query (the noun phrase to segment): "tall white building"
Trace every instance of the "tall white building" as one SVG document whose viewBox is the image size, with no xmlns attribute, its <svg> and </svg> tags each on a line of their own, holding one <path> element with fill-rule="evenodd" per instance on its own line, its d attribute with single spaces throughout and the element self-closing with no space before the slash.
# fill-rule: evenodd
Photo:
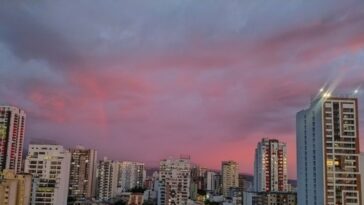
<svg viewBox="0 0 364 205">
<path fill-rule="evenodd" d="M 18 108 L 10 106 L 0 106 L 0 172 L 5 169 L 13 170 L 17 173 L 21 172 L 22 168 L 22 160 L 24 141 L 25 129 L 25 125 L 26 115 L 24 111 Z"/>
<path fill-rule="evenodd" d="M 298 204 L 303 205 L 357 205 L 361 204 L 361 189 L 360 185 L 359 158 L 360 151 L 359 148 L 358 103 L 356 98 L 330 97 L 330 94 L 327 93 L 312 101 L 310 107 L 297 113 L 297 154 L 298 198 Z"/>
<path fill-rule="evenodd" d="M 31 205 L 38 205 L 42 204 L 53 205 L 67 204 L 68 188 L 69 182 L 70 162 L 71 156 L 69 152 L 60 145 L 52 145 L 30 144 L 29 146 L 28 155 L 25 161 L 25 172 L 33 175 L 33 181 L 31 197 Z"/>
<path fill-rule="evenodd" d="M 158 201 L 158 205 L 186 205 L 190 194 L 191 169 L 191 164 L 189 159 L 185 158 L 178 159 L 167 159 L 160 161 L 159 184 Z"/>
<path fill-rule="evenodd" d="M 205 186 L 206 191 L 215 192 L 216 188 L 217 189 L 215 181 L 216 172 L 211 171 L 207 171 L 205 175 L 206 179 L 206 188 Z"/>
<path fill-rule="evenodd" d="M 118 188 L 118 192 L 123 192 L 128 191 L 134 188 L 143 188 L 143 184 L 145 179 L 145 174 L 146 176 L 145 170 L 144 163 L 125 161 L 119 163 L 119 167 Z"/>
<path fill-rule="evenodd" d="M 234 188 L 238 188 L 239 186 L 239 166 L 237 162 L 233 161 L 223 161 L 222 164 L 221 172 L 222 178 L 222 191 L 224 196 L 227 197 L 229 194 L 229 189 Z"/>
<path fill-rule="evenodd" d="M 81 146 L 76 146 L 78 147 L 70 149 L 71 157 L 70 173 L 69 186 L 69 196 L 76 199 L 81 198 L 91 198 L 95 196 L 96 192 L 96 182 L 97 160 L 97 151 L 93 149 L 87 149 Z"/>
<path fill-rule="evenodd" d="M 118 162 L 115 162 L 106 158 L 103 159 L 105 160 L 99 161 L 98 165 L 97 174 L 97 192 L 96 196 L 99 200 L 106 201 L 111 199 L 116 196 L 117 192 L 118 167 Z"/>
<path fill-rule="evenodd" d="M 281 142 L 275 139 L 270 139 L 264 138 L 259 142 L 255 151 L 254 174 L 254 187 L 255 191 L 260 192 L 288 192 L 287 159 L 287 154 L 286 143 Z"/>
</svg>

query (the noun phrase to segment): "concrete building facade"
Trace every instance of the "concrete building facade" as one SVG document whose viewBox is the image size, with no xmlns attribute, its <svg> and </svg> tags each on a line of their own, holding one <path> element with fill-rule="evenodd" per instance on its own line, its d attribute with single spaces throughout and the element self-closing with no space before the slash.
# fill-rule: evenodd
<svg viewBox="0 0 364 205">
<path fill-rule="evenodd" d="M 253 197 L 253 205 L 297 205 L 297 197 L 296 193 L 285 193 L 281 192 L 277 193 L 269 192 L 271 193 L 261 193 Z"/>
<path fill-rule="evenodd" d="M 32 175 L 28 174 L 19 174 L 21 173 L 15 174 L 15 170 L 3 170 L 3 171 L 0 177 L 0 204 L 3 205 L 29 205 L 30 201 L 31 186 L 32 180 Z"/>
<path fill-rule="evenodd" d="M 144 163 L 127 161 L 119 162 L 118 186 L 118 192 L 125 192 L 130 190 L 134 188 L 143 188 L 144 184 L 145 177 L 145 167 Z"/>
<path fill-rule="evenodd" d="M 102 159 L 104 160 L 99 161 L 98 165 L 97 174 L 97 193 L 96 195 L 97 199 L 101 200 L 102 201 L 106 201 L 111 199 L 116 196 L 117 192 L 118 167 L 118 162 L 113 161 L 106 158 Z"/>
<path fill-rule="evenodd" d="M 358 103 L 356 98 L 338 97 L 332 97 L 329 93 L 325 93 L 312 101 L 310 107 L 297 113 L 297 161 L 298 191 L 298 204 L 303 205 L 357 205 L 362 204 L 361 193 L 361 179 L 359 169 L 360 163 L 359 156 L 360 152 L 359 147 Z"/>
<path fill-rule="evenodd" d="M 52 205 L 67 204 L 68 191 L 69 183 L 69 178 L 71 154 L 61 145 L 30 144 L 27 157 L 25 161 L 25 172 L 32 174 L 33 178 L 31 196 L 31 205 Z"/>
<path fill-rule="evenodd" d="M 287 152 L 286 143 L 281 142 L 275 139 L 271 139 L 263 138 L 258 144 L 255 150 L 254 173 L 254 190 L 257 192 L 288 192 L 288 183 L 287 160 Z"/>
<path fill-rule="evenodd" d="M 214 193 L 217 188 L 216 185 L 215 181 L 216 173 L 216 172 L 211 171 L 207 171 L 206 174 L 205 179 L 206 177 L 206 191 Z"/>
<path fill-rule="evenodd" d="M 24 144 L 25 128 L 26 115 L 24 111 L 18 108 L 10 106 L 0 106 L 0 172 L 5 169 L 13 170 L 17 173 L 21 172 L 22 170 L 23 148 Z"/>
<path fill-rule="evenodd" d="M 224 196 L 227 197 L 229 194 L 229 189 L 232 188 L 238 188 L 239 186 L 239 166 L 237 162 L 231 161 L 223 161 L 222 164 L 221 172 L 222 178 L 222 191 Z"/>
<path fill-rule="evenodd" d="M 191 170 L 191 164 L 189 159 L 185 158 L 181 158 L 179 159 L 167 159 L 160 161 L 159 183 L 158 200 L 158 205 L 186 205 L 189 197 L 190 197 Z"/>
<path fill-rule="evenodd" d="M 71 154 L 70 176 L 69 183 L 69 196 L 76 199 L 83 198 L 90 198 L 95 197 L 96 191 L 96 182 L 97 160 L 97 151 L 93 149 L 87 149 L 81 146 L 78 146 L 69 150 Z"/>
</svg>

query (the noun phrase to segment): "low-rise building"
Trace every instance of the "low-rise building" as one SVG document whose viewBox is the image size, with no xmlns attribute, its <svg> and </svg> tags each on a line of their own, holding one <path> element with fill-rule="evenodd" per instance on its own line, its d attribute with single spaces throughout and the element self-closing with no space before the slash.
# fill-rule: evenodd
<svg viewBox="0 0 364 205">
<path fill-rule="evenodd" d="M 243 205 L 296 205 L 297 203 L 297 194 L 294 192 L 243 192 Z"/>
<path fill-rule="evenodd" d="M 1 175 L 0 182 L 0 204 L 3 205 L 29 205 L 30 201 L 30 197 L 31 187 L 32 176 L 29 174 L 15 174 L 15 170 L 4 170 Z"/>
</svg>

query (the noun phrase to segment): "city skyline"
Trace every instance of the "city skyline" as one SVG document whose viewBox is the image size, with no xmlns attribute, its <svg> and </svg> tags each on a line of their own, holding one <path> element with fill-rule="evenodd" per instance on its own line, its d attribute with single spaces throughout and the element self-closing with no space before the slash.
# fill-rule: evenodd
<svg viewBox="0 0 364 205">
<path fill-rule="evenodd" d="M 289 178 L 296 178 L 295 114 L 309 105 L 311 99 L 323 86 L 338 95 L 351 94 L 358 88 L 360 128 L 362 134 L 364 125 L 363 110 L 364 95 L 360 88 L 364 82 L 364 19 L 363 4 L 359 1 L 325 1 L 316 2 L 290 2 L 281 7 L 261 1 L 210 4 L 192 1 L 159 1 L 142 4 L 134 2 L 92 3 L 75 2 L 71 4 L 59 2 L 5 3 L 0 8 L 0 105 L 13 105 L 27 112 L 26 147 L 32 138 L 45 138 L 70 148 L 78 144 L 97 149 L 99 156 L 117 160 L 128 160 L 145 162 L 147 166 L 157 167 L 161 159 L 182 154 L 191 155 L 192 161 L 209 168 L 219 169 L 222 161 L 231 160 L 237 161 L 241 172 L 253 174 L 254 151 L 257 143 L 263 138 L 274 138 L 287 143 Z M 364 145 L 361 139 L 362 150 Z"/>
</svg>

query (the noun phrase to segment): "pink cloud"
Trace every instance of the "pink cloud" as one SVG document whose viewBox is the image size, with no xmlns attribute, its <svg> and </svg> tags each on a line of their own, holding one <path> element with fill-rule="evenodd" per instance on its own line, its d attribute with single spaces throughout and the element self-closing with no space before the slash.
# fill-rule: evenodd
<svg viewBox="0 0 364 205">
<path fill-rule="evenodd" d="M 295 177 L 295 113 L 308 106 L 311 96 L 316 94 L 317 90 L 327 82 L 335 81 L 341 73 L 347 74 L 342 76 L 341 90 L 348 90 L 364 81 L 363 71 L 355 68 L 359 63 L 355 63 L 364 46 L 364 29 L 362 12 L 353 12 L 348 14 L 324 18 L 293 24 L 288 28 L 280 26 L 267 33 L 248 36 L 244 31 L 253 27 L 242 28 L 215 36 L 210 31 L 206 34 L 197 28 L 189 30 L 187 35 L 181 35 L 182 40 L 175 43 L 164 39 L 159 43 L 142 41 L 153 35 L 143 30 L 143 37 L 135 35 L 138 40 L 129 39 L 136 48 L 123 41 L 115 43 L 117 48 L 111 42 L 92 36 L 98 42 L 89 45 L 88 38 L 82 38 L 74 44 L 76 48 L 68 44 L 58 53 L 54 50 L 49 54 L 43 56 L 50 61 L 50 70 L 62 78 L 59 82 L 53 79 L 40 79 L 36 77 L 18 77 L 24 85 L 18 86 L 8 86 L 20 96 L 5 95 L 8 101 L 23 104 L 29 113 L 32 130 L 28 137 L 43 135 L 52 137 L 60 132 L 62 143 L 71 144 L 77 142 L 100 149 L 100 156 L 105 155 L 117 159 L 131 159 L 150 162 L 154 166 L 158 160 L 169 155 L 191 154 L 193 160 L 207 167 L 219 168 L 222 160 L 232 159 L 240 162 L 242 171 L 252 173 L 255 144 L 263 137 L 278 138 L 288 143 L 290 172 L 290 177 Z M 63 39 L 58 35 L 54 40 L 60 48 L 70 37 Z M 340 59 L 348 56 L 353 63 L 340 65 Z M 36 58 L 50 47 L 46 46 L 36 49 Z M 81 48 L 83 43 L 87 44 L 86 48 Z M 107 51 L 103 52 L 104 45 Z M 95 50 L 89 48 L 100 48 Z"/>
</svg>

